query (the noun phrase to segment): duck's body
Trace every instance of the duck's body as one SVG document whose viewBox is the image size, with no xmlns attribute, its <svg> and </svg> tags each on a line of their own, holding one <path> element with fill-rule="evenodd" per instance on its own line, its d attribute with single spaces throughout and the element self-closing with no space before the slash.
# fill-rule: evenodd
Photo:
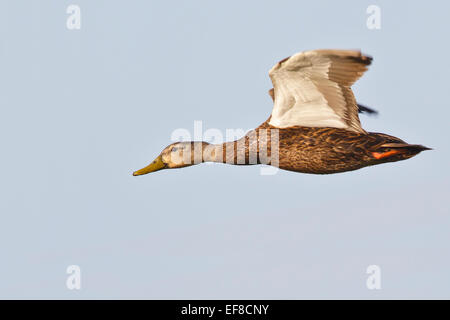
<svg viewBox="0 0 450 320">
<path fill-rule="evenodd" d="M 278 129 L 265 122 L 255 130 L 258 142 L 256 163 L 250 161 L 250 146 L 253 136 L 245 136 L 239 140 L 223 144 L 222 157 L 211 159 L 216 162 L 220 162 L 237 165 L 264 164 L 266 155 L 270 158 L 272 154 L 271 145 L 272 129 L 277 131 L 279 142 L 278 148 L 279 162 L 277 166 L 281 169 L 303 173 L 320 174 L 328 174 L 356 170 L 367 166 L 389 162 L 393 162 L 407 159 L 428 148 L 418 145 L 410 145 L 398 138 L 380 133 L 364 133 L 349 132 L 344 129 L 333 128 L 293 127 Z M 226 157 L 226 148 L 234 150 L 232 160 Z M 238 163 L 238 154 L 245 154 L 245 162 Z M 210 159 L 203 159 L 203 163 L 212 160 Z"/>
<path fill-rule="evenodd" d="M 350 87 L 366 70 L 372 59 L 355 51 L 329 50 L 316 50 L 297 54 L 281 61 L 273 67 L 269 73 L 275 88 L 268 91 L 274 102 L 272 114 L 268 120 L 239 140 L 217 145 L 206 143 L 183 142 L 171 144 L 148 166 L 135 172 L 135 176 L 167 168 L 178 168 L 209 161 L 240 165 L 260 164 L 265 163 L 290 171 L 318 174 L 328 174 L 354 170 L 368 166 L 388 162 L 393 162 L 407 159 L 429 148 L 419 145 L 411 145 L 398 138 L 380 133 L 369 133 L 361 128 L 357 110 L 372 111 L 357 104 Z"/>
</svg>

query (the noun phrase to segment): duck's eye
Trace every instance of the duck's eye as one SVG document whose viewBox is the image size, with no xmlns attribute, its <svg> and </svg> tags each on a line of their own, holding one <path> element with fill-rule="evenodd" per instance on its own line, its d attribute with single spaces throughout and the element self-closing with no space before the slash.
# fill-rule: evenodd
<svg viewBox="0 0 450 320">
<path fill-rule="evenodd" d="M 178 148 L 177 147 L 173 147 L 175 148 L 172 148 L 172 152 L 176 152 Z"/>
</svg>

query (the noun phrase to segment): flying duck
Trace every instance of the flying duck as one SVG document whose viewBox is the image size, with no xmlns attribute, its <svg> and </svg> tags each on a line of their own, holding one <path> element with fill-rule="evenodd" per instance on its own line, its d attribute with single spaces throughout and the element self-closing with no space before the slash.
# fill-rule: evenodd
<svg viewBox="0 0 450 320">
<path fill-rule="evenodd" d="M 399 138 L 381 133 L 366 132 L 362 127 L 359 119 L 358 112 L 374 113 L 375 111 L 357 103 L 350 87 L 364 74 L 373 59 L 359 51 L 341 50 L 313 50 L 298 53 L 277 63 L 269 72 L 273 87 L 269 92 L 274 104 L 270 117 L 255 129 L 250 131 L 238 140 L 219 144 L 189 141 L 173 143 L 166 147 L 156 159 L 144 168 L 136 171 L 132 174 L 137 176 L 164 169 L 181 168 L 208 161 L 240 165 L 268 164 L 286 170 L 314 174 L 329 174 L 355 170 L 368 166 L 408 159 L 429 148 L 418 144 L 409 144 Z"/>
</svg>

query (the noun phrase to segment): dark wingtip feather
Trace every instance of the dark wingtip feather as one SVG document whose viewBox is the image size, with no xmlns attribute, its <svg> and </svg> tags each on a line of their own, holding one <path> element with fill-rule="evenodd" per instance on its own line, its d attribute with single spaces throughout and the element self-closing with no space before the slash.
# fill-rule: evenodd
<svg viewBox="0 0 450 320">
<path fill-rule="evenodd" d="M 377 115 L 378 113 L 379 112 L 374 109 L 373 109 L 361 104 L 357 104 L 358 108 L 358 112 L 361 113 L 366 113 L 370 115 Z"/>
<path fill-rule="evenodd" d="M 359 55 L 358 56 L 348 57 L 351 59 L 357 62 L 365 65 L 368 66 L 371 64 L 373 59 L 372 56 L 364 54 L 359 51 Z"/>
<path fill-rule="evenodd" d="M 371 64 L 373 59 L 372 56 L 364 54 L 362 54 L 362 58 L 363 62 L 367 65 L 370 65 Z"/>
</svg>

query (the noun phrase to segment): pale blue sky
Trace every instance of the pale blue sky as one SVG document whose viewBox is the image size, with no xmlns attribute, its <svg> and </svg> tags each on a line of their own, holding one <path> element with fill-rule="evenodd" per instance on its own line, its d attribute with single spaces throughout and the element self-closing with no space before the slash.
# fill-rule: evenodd
<svg viewBox="0 0 450 320">
<path fill-rule="evenodd" d="M 3 1 L 0 6 L 1 72 L 1 135 L 2 139 L 0 223 L 0 298 L 9 298 L 327 298 L 450 298 L 450 238 L 448 121 L 449 117 L 449 4 L 441 1 L 345 1 L 178 1 Z M 177 128 L 193 129 L 194 120 L 202 120 L 204 128 L 254 128 L 269 116 L 272 106 L 267 90 L 272 86 L 266 72 L 279 60 L 297 52 L 317 48 L 359 48 L 374 57 L 373 65 L 354 88 L 358 101 L 380 110 L 379 117 L 360 117 L 366 130 L 389 133 L 410 142 L 435 148 L 407 161 L 382 165 L 336 175 L 318 176 L 282 171 L 273 176 L 260 176 L 258 166 L 199 165 L 181 170 L 168 170 L 141 177 L 132 177 L 131 172 L 149 163 L 169 142 L 172 131 Z M 82 290 L 73 292 L 66 288 L 66 267 L 73 264 L 82 267 Z M 366 267 L 373 264 L 382 267 L 382 290 L 371 291 L 366 288 Z M 66 29 L 66 7 L 72 3 L 81 6 L 81 30 Z M 381 7 L 381 30 L 368 30 L 366 9 L 371 3 Z"/>
</svg>

